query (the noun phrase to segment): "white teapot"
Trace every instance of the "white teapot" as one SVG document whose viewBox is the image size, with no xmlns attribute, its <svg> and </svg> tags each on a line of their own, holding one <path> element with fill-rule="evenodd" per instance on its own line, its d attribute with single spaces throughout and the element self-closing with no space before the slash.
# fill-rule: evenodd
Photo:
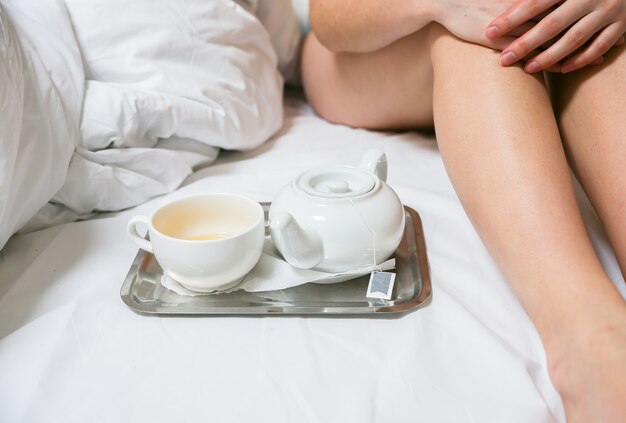
<svg viewBox="0 0 626 423">
<path fill-rule="evenodd" d="M 405 220 L 403 206 L 397 195 L 385 182 L 387 174 L 387 158 L 381 150 L 369 150 L 364 156 L 359 166 L 333 166 L 318 168 L 304 172 L 278 193 L 269 210 L 269 223 L 272 240 L 276 248 L 291 265 L 298 268 L 310 268 L 330 272 L 341 272 L 381 263 L 390 257 L 398 246 L 403 235 Z"/>
</svg>

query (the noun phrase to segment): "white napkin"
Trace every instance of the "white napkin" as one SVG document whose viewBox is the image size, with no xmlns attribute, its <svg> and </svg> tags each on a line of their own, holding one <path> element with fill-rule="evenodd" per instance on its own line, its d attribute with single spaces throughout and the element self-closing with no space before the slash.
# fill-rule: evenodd
<svg viewBox="0 0 626 423">
<path fill-rule="evenodd" d="M 311 282 L 320 283 L 338 283 L 365 275 L 377 270 L 384 271 L 395 268 L 395 259 L 390 259 L 378 265 L 373 265 L 339 273 L 330 273 L 307 269 L 298 269 L 288 264 L 274 249 L 271 239 L 267 237 L 265 241 L 263 252 L 258 263 L 244 278 L 241 283 L 225 291 L 217 291 L 209 293 L 197 292 L 187 289 L 170 277 L 164 274 L 160 281 L 164 287 L 181 295 L 189 296 L 218 294 L 242 290 L 249 292 L 274 291 L 288 288 Z"/>
</svg>

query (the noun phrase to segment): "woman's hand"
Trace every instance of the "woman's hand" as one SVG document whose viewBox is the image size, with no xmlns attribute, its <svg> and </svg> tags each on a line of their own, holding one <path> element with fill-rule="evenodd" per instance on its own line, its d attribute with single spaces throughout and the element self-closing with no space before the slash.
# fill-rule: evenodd
<svg viewBox="0 0 626 423">
<path fill-rule="evenodd" d="M 624 42 L 623 35 L 626 30 L 626 0 L 518 0 L 488 25 L 486 35 L 491 39 L 506 38 L 514 29 L 547 11 L 550 12 L 532 28 L 504 49 L 501 55 L 501 65 L 507 66 L 527 57 L 540 48 L 548 44 L 547 48 L 526 62 L 524 68 L 526 72 L 532 73 L 544 70 L 558 70 L 565 73 L 579 69 L 589 64 L 601 62 L 604 54 L 613 46 Z M 557 65 L 565 58 L 561 66 Z"/>
<path fill-rule="evenodd" d="M 515 4 L 515 0 L 434 0 L 432 4 L 433 19 L 459 38 L 463 40 L 498 50 L 504 50 L 518 37 L 530 30 L 535 23 L 531 19 L 527 19 L 514 27 L 510 27 L 506 33 L 502 31 L 502 36 L 494 37 L 488 37 L 484 29 L 494 18 Z"/>
</svg>

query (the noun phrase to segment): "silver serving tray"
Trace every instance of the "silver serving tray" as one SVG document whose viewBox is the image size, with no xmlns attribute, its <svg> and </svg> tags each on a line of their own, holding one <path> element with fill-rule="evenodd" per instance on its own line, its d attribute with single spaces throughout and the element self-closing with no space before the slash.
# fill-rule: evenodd
<svg viewBox="0 0 626 423">
<path fill-rule="evenodd" d="M 163 271 L 152 254 L 139 249 L 121 288 L 121 299 L 134 311 L 144 314 L 167 315 L 380 315 L 405 312 L 419 308 L 431 297 L 432 290 L 421 219 L 416 211 L 405 206 L 405 232 L 401 242 L 395 253 L 396 263 L 396 278 L 391 300 L 373 300 L 365 297 L 369 281 L 369 275 L 334 284 L 318 284 L 310 283 L 282 290 L 251 293 L 240 291 L 224 294 L 192 296 L 182 296 L 163 287 L 160 282 Z M 267 221 L 269 203 L 262 203 Z"/>
</svg>

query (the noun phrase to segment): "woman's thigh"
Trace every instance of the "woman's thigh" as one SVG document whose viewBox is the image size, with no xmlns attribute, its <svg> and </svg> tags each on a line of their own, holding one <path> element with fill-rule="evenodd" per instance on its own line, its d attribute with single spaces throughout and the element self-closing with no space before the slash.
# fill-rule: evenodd
<svg viewBox="0 0 626 423">
<path fill-rule="evenodd" d="M 430 57 L 429 29 L 424 29 L 401 39 L 377 51 L 368 53 L 335 53 L 328 50 L 311 34 L 305 40 L 302 59 L 302 73 L 304 87 L 309 101 L 319 115 L 332 122 L 363 128 L 380 129 L 432 128 L 433 124 L 432 94 L 433 84 L 433 75 Z"/>
</svg>

